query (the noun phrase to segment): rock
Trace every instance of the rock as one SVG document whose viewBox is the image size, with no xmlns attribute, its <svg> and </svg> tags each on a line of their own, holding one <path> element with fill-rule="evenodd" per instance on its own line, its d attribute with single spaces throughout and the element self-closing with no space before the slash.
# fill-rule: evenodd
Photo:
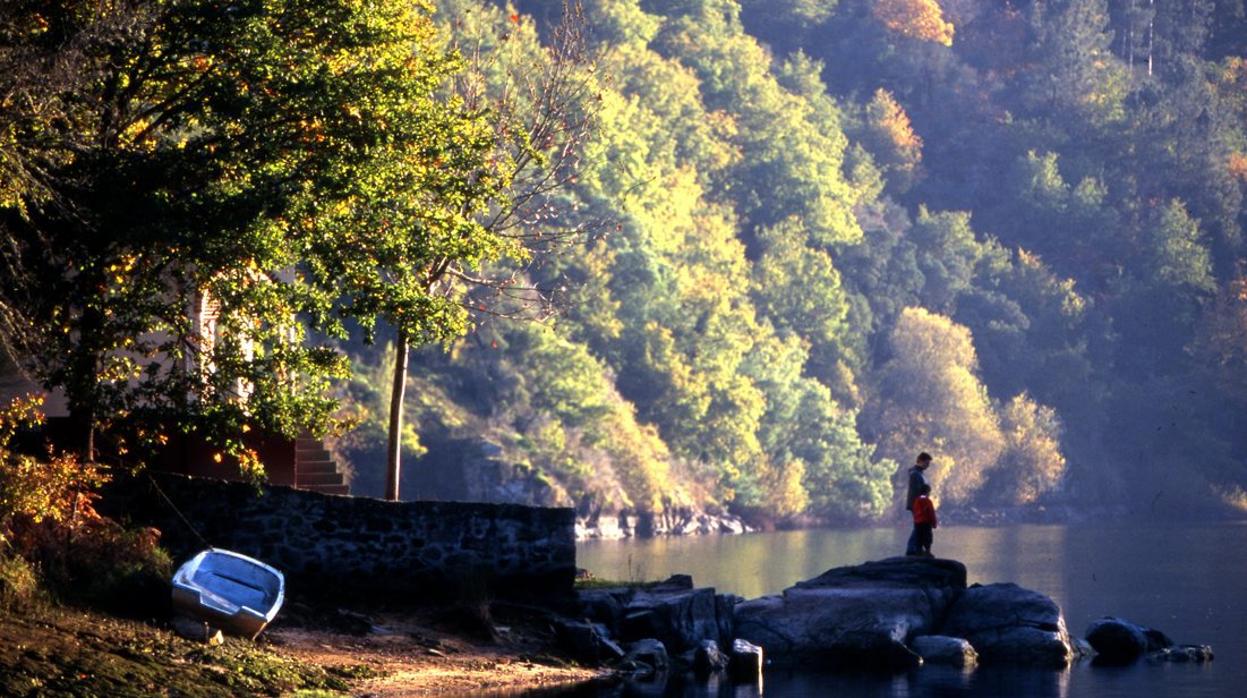
<svg viewBox="0 0 1247 698">
<path fill-rule="evenodd" d="M 916 636 L 911 643 L 912 649 L 927 663 L 947 665 L 966 668 L 976 666 L 978 659 L 978 654 L 971 644 L 962 638 L 934 635 Z"/>
<path fill-rule="evenodd" d="M 743 601 L 742 597 L 732 594 L 720 594 L 715 597 L 716 609 L 716 616 L 718 627 L 720 643 L 725 643 L 735 636 L 734 621 L 734 607 Z"/>
<path fill-rule="evenodd" d="M 1096 660 L 1101 663 L 1122 664 L 1133 662 L 1149 650 L 1149 640 L 1144 628 L 1126 620 L 1113 617 L 1103 617 L 1092 622 L 1084 634 L 1087 641 L 1097 653 Z"/>
<path fill-rule="evenodd" d="M 1210 645 L 1179 645 L 1160 649 L 1149 653 L 1147 657 L 1149 662 L 1202 663 L 1213 661 L 1214 655 Z"/>
<path fill-rule="evenodd" d="M 964 590 L 966 586 L 966 568 L 962 563 L 952 560 L 933 558 L 894 557 L 879 561 L 866 562 L 860 565 L 834 568 L 812 579 L 795 583 L 795 587 L 804 589 L 821 588 L 912 588 Z"/>
<path fill-rule="evenodd" d="M 784 665 L 810 661 L 833 668 L 864 668 L 901 671 L 921 665 L 921 658 L 905 645 L 912 636 L 935 633 L 937 622 L 965 587 L 965 567 L 956 561 L 924 558 L 893 558 L 852 567 L 837 568 L 785 590 L 782 595 L 745 601 L 734 607 L 735 635 L 763 648 L 771 660 Z"/>
<path fill-rule="evenodd" d="M 192 641 L 205 643 L 211 646 L 218 646 L 224 644 L 224 637 L 220 630 L 211 627 L 205 622 L 182 615 L 176 615 L 171 622 L 171 626 L 175 633 L 184 638 Z"/>
<path fill-rule="evenodd" d="M 693 652 L 692 666 L 695 673 L 702 676 L 724 670 L 729 666 L 730 657 L 722 652 L 717 641 L 709 640 L 703 640 Z"/>
<path fill-rule="evenodd" d="M 733 642 L 728 664 L 730 673 L 734 680 L 743 682 L 756 681 L 761 677 L 764 663 L 764 649 L 743 639 L 737 639 Z"/>
<path fill-rule="evenodd" d="M 632 598 L 633 590 L 626 588 L 621 587 L 585 590 L 581 590 L 577 592 L 580 609 L 580 614 L 592 621 L 604 624 L 613 634 L 617 635 L 624 615 L 624 605 Z"/>
<path fill-rule="evenodd" d="M 623 649 L 611 639 L 605 627 L 599 624 L 571 621 L 556 621 L 554 626 L 557 640 L 560 646 L 578 661 L 592 665 L 618 660 L 625 656 Z"/>
<path fill-rule="evenodd" d="M 687 575 L 674 575 L 665 581 L 642 587 L 625 587 L 585 590 L 578 593 L 580 612 L 585 618 L 605 625 L 613 635 L 625 641 L 634 641 L 646 638 L 661 639 L 674 654 L 694 650 L 702 640 L 725 642 L 732 637 L 732 608 L 740 598 L 729 595 L 716 595 L 713 588 L 693 588 L 693 579 Z"/>
<path fill-rule="evenodd" d="M 649 589 L 652 593 L 675 592 L 692 590 L 694 587 L 691 575 L 685 574 L 673 574 L 668 579 L 651 585 Z"/>
<path fill-rule="evenodd" d="M 701 640 L 720 640 L 721 636 L 718 600 L 713 588 L 690 589 L 685 590 L 675 587 L 659 587 L 637 590 L 624 608 L 624 614 L 619 626 L 619 636 L 625 641 L 653 638 L 659 639 L 675 653 L 695 648 Z"/>
<path fill-rule="evenodd" d="M 647 638 L 631 643 L 624 658 L 625 663 L 629 662 L 641 665 L 649 669 L 649 674 L 655 674 L 665 672 L 670 664 L 667 648 L 661 641 L 653 638 Z"/>
<path fill-rule="evenodd" d="M 1035 666 L 1066 667 L 1072 659 L 1073 651 L 1061 610 L 1053 600 L 1046 596 L 1010 583 L 970 587 L 953 603 L 940 634 L 964 638 L 976 649 L 984 663 L 1005 663 Z"/>
</svg>

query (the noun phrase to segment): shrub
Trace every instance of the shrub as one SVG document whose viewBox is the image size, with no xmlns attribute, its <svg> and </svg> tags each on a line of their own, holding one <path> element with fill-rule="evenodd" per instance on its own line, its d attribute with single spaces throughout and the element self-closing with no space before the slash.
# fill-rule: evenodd
<svg viewBox="0 0 1247 698">
<path fill-rule="evenodd" d="M 129 530 L 101 515 L 93 508 L 100 488 L 109 478 L 96 464 L 81 462 L 72 455 L 50 453 L 43 459 L 12 451 L 8 446 L 19 429 L 42 424 L 41 397 L 28 396 L 15 399 L 0 409 L 0 541 L 11 557 L 25 565 L 37 564 L 48 587 L 61 596 L 145 615 L 157 610 L 151 601 L 167 599 L 168 593 L 154 593 L 166 587 L 172 564 L 168 554 L 158 547 L 160 532 L 152 528 Z M 32 570 L 28 576 L 13 572 L 23 583 L 37 579 Z"/>
<path fill-rule="evenodd" d="M 20 556 L 0 557 L 0 612 L 20 611 L 29 608 L 41 597 L 37 574 L 30 564 Z"/>
</svg>

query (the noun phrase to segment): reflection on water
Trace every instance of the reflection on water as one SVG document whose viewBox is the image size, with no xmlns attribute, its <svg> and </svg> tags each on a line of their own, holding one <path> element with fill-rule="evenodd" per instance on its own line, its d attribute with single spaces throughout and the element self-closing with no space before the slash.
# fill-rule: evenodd
<svg viewBox="0 0 1247 698">
<path fill-rule="evenodd" d="M 643 540 L 593 541 L 579 544 L 577 564 L 600 578 L 633 581 L 661 579 L 676 573 L 692 573 L 695 582 L 751 598 L 780 591 L 798 580 L 809 578 L 830 568 L 902 554 L 909 529 L 899 527 L 840 530 L 807 530 L 730 536 L 678 537 Z M 1063 586 L 1067 526 L 1017 526 L 1013 527 L 952 527 L 937 529 L 933 550 L 938 556 L 960 560 L 968 566 L 969 582 L 1013 581 L 1059 597 Z"/>
<path fill-rule="evenodd" d="M 1011 581 L 1047 594 L 1062 606 L 1072 635 L 1080 636 L 1092 619 L 1114 614 L 1163 630 L 1177 641 L 1212 644 L 1219 659 L 1207 665 L 1175 664 L 1108 668 L 1079 664 L 1064 672 L 982 668 L 969 673 L 929 666 L 899 677 L 827 675 L 812 671 L 767 671 L 766 696 L 884 696 L 890 698 L 962 696 L 1019 696 L 1051 698 L 1174 696 L 1182 698 L 1239 695 L 1247 682 L 1247 597 L 1242 578 L 1247 569 L 1247 524 L 1136 525 L 1084 526 L 943 527 L 937 530 L 934 551 L 938 556 L 959 559 L 967 565 L 970 584 Z M 903 551 L 908 529 L 899 523 L 893 528 L 795 531 L 760 534 L 582 543 L 578 550 L 578 563 L 599 577 L 625 580 L 660 579 L 675 573 L 691 573 L 696 584 L 750 597 L 773 593 L 831 568 L 892 556 Z M 587 689 L 575 695 L 715 698 L 760 696 L 758 687 L 693 681 L 687 677 L 674 677 L 666 682 Z"/>
<path fill-rule="evenodd" d="M 880 697 L 885 698 L 965 696 L 969 698 L 998 698 L 1004 696 L 1025 696 L 1029 698 L 1067 698 L 1071 671 L 1005 671 L 989 669 L 966 671 L 945 667 L 927 667 L 913 673 L 892 676 L 829 674 L 815 672 L 769 671 L 764 683 L 736 683 L 722 676 L 699 680 L 687 675 L 670 675 L 655 681 L 608 684 L 574 687 L 537 692 L 529 696 L 544 698 L 741 698 L 827 696 Z M 1156 693 L 1142 693 L 1134 698 L 1161 695 Z"/>
</svg>

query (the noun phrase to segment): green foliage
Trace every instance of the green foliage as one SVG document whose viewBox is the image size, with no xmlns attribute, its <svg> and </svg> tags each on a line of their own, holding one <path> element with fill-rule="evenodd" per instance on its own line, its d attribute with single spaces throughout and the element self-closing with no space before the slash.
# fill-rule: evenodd
<svg viewBox="0 0 1247 698">
<path fill-rule="evenodd" d="M 1211 259 L 1208 251 L 1201 242 L 1199 221 L 1191 218 L 1183 204 L 1175 199 L 1156 213 L 1148 229 L 1148 249 L 1151 257 L 1149 261 L 1152 271 L 1160 281 L 1177 286 L 1185 286 L 1210 293 L 1214 288 L 1216 283 L 1212 275 Z"/>
<path fill-rule="evenodd" d="M 1194 473 L 1188 492 L 1240 492 L 1247 479 L 1228 454 L 1247 448 L 1243 418 L 1214 408 L 1238 397 L 1243 201 L 1247 180 L 1247 105 L 1237 3 L 1133 4 L 1078 0 L 1015 4 L 917 1 L 596 0 L 586 4 L 595 65 L 563 75 L 577 87 L 570 108 L 540 131 L 523 127 L 542 103 L 525 74 L 551 72 L 558 2 L 524 3 L 533 16 L 479 0 L 439 0 L 435 24 L 425 4 L 256 0 L 226 23 L 215 4 L 148 0 L 109 22 L 66 0 L 43 29 L 22 3 L 1 12 L 0 84 L 15 97 L 0 116 L 0 228 L 9 243 L 0 319 L 9 348 L 53 347 L 38 375 L 91 420 L 173 412 L 189 425 L 238 431 L 244 424 L 291 430 L 326 419 L 325 376 L 343 368 L 323 334 L 443 344 L 417 354 L 407 402 L 416 419 L 403 438 L 411 455 L 476 438 L 496 443 L 519 477 L 587 514 L 623 509 L 649 513 L 724 506 L 775 517 L 811 514 L 841 521 L 879 517 L 893 498 L 891 475 L 919 449 L 937 454 L 936 490 L 948 505 L 1030 506 L 1063 498 L 1090 503 L 1131 484 L 1117 475 L 1130 459 L 1106 435 L 1153 445 Z M 360 424 L 356 452 L 375 452 L 383 423 L 389 358 L 351 343 L 357 365 L 344 391 Z M 153 356 L 185 366 L 191 328 L 177 311 L 205 288 L 222 307 L 222 331 L 194 372 L 152 370 Z M 508 296 L 531 285 L 565 310 L 558 322 L 528 327 L 484 322 L 524 303 Z M 555 170 L 562 175 L 526 215 L 514 215 L 517 192 Z M 580 150 L 554 144 L 586 114 L 595 126 Z M 49 56 L 74 70 L 31 78 Z M 1167 423 L 1158 396 L 1190 409 Z"/>
</svg>

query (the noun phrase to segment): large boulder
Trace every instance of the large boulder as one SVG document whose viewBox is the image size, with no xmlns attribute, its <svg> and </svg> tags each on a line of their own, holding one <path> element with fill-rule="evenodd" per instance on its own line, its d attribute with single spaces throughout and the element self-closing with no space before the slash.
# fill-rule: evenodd
<svg viewBox="0 0 1247 698">
<path fill-rule="evenodd" d="M 1122 664 L 1133 662 L 1148 652 L 1153 652 L 1171 647 L 1173 643 L 1163 632 L 1142 626 L 1120 618 L 1106 616 L 1091 622 L 1084 635 L 1086 640 L 1096 652 L 1096 660 L 1101 663 Z"/>
<path fill-rule="evenodd" d="M 647 638 L 631 643 L 623 660 L 625 664 L 637 667 L 641 676 L 648 676 L 666 671 L 670 664 L 668 650 L 661 641 L 653 638 Z"/>
<path fill-rule="evenodd" d="M 724 644 L 732 639 L 732 608 L 738 600 L 734 597 L 716 594 L 714 588 L 694 588 L 690 576 L 676 575 L 665 581 L 640 587 L 625 587 L 584 591 L 579 592 L 581 612 L 588 619 L 603 624 L 617 637 L 626 642 L 652 638 L 662 641 L 670 652 L 678 654 L 694 649 L 706 640 Z"/>
<path fill-rule="evenodd" d="M 625 653 L 622 648 L 611 639 L 608 632 L 603 625 L 564 620 L 559 620 L 554 625 L 557 640 L 561 648 L 578 661 L 594 666 L 604 663 L 621 659 Z"/>
<path fill-rule="evenodd" d="M 938 622 L 965 586 L 966 571 L 961 563 L 949 560 L 908 557 L 894 558 L 851 567 L 837 568 L 785 590 L 782 595 L 759 598 L 736 605 L 734 615 L 737 636 L 762 647 L 769 658 L 780 664 L 812 664 L 833 668 L 868 668 L 897 671 L 920 665 L 922 659 L 905 645 L 912 636 L 934 633 Z"/>
<path fill-rule="evenodd" d="M 971 586 L 952 606 L 939 634 L 967 639 L 977 651 L 985 664 L 1002 663 L 1065 668 L 1073 658 L 1073 651 L 1063 615 L 1058 605 L 1047 596 L 1011 583 Z"/>
</svg>

